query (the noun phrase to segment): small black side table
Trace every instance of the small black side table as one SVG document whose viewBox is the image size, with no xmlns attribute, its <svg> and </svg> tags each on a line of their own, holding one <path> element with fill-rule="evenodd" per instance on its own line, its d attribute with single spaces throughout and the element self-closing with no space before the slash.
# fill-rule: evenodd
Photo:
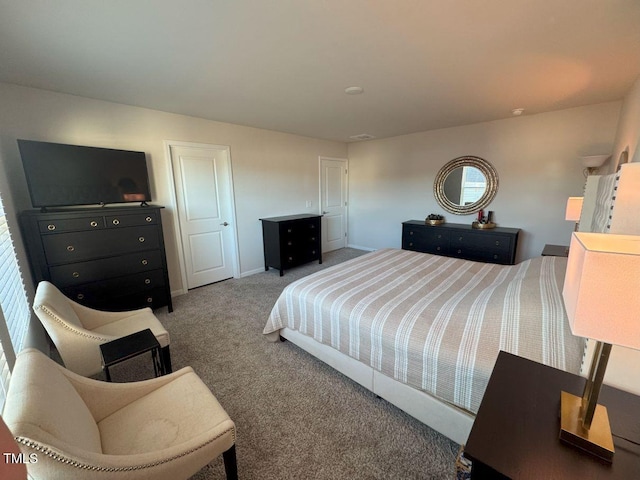
<svg viewBox="0 0 640 480">
<path fill-rule="evenodd" d="M 607 464 L 572 447 L 561 443 L 559 439 L 560 392 L 563 390 L 581 397 L 585 382 L 584 378 L 501 351 L 498 357 L 465 448 L 465 456 L 473 462 L 471 479 L 509 479 L 515 480 L 566 479 L 595 480 L 640 478 L 640 397 L 627 392 L 604 385 L 599 398 L 599 403 L 607 407 L 614 443 L 615 453 L 612 464 Z"/>
<path fill-rule="evenodd" d="M 157 377 L 166 373 L 163 357 L 160 353 L 160 344 L 149 328 L 138 332 L 134 333 L 100 345 L 106 379 L 109 383 L 112 380 L 109 372 L 109 367 L 144 353 L 151 351 L 154 370 L 154 375 Z"/>
<path fill-rule="evenodd" d="M 561 245 L 545 244 L 545 245 L 541 254 L 543 256 L 549 256 L 568 257 L 569 247 L 567 246 Z"/>
</svg>

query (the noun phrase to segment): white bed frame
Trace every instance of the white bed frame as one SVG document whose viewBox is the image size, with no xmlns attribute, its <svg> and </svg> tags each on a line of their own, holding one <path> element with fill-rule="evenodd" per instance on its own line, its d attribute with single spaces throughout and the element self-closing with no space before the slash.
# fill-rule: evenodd
<svg viewBox="0 0 640 480">
<path fill-rule="evenodd" d="M 393 379 L 329 346 L 320 343 L 309 337 L 287 327 L 279 331 L 280 336 L 286 339 L 356 382 L 415 418 L 459 444 L 465 445 L 475 417 L 471 414 L 452 405 L 439 400 L 432 396 Z"/>
</svg>

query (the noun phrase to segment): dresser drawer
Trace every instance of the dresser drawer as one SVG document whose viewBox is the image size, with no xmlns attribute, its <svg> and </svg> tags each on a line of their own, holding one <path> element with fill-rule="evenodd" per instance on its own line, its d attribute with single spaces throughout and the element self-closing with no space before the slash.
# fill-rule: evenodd
<svg viewBox="0 0 640 480">
<path fill-rule="evenodd" d="M 445 254 L 449 251 L 449 242 L 450 232 L 437 227 L 424 225 L 419 226 L 415 226 L 403 225 L 402 249 L 418 251 L 426 253 Z"/>
<path fill-rule="evenodd" d="M 162 259 L 160 250 L 148 251 L 114 257 L 63 265 L 52 267 L 49 270 L 51 281 L 60 288 L 74 285 L 78 285 L 89 282 L 141 272 L 163 268 Z"/>
<path fill-rule="evenodd" d="M 83 300 L 95 301 L 102 297 L 108 298 L 142 292 L 164 286 L 164 275 L 162 270 L 151 270 L 153 271 L 143 272 L 136 274 L 73 286 L 63 288 L 62 291 L 72 299 L 79 302 Z"/>
<path fill-rule="evenodd" d="M 81 304 L 91 308 L 112 311 L 125 311 L 148 307 L 153 309 L 168 305 L 170 298 L 166 288 L 157 288 L 138 292 L 129 292 L 125 294 L 108 297 L 97 292 L 90 292 L 81 299 L 75 298 L 71 295 L 68 296 Z"/>
<path fill-rule="evenodd" d="M 42 242 L 48 264 L 70 263 L 132 252 L 157 249 L 160 245 L 157 227 L 153 226 L 145 226 L 143 227 L 132 227 L 128 228 L 86 232 L 78 232 L 44 236 Z"/>
<path fill-rule="evenodd" d="M 38 227 L 41 233 L 55 233 L 75 231 L 92 230 L 103 229 L 105 226 L 103 216 L 86 216 L 88 217 L 70 218 L 44 220 L 38 221 Z"/>
<path fill-rule="evenodd" d="M 109 215 L 105 216 L 106 228 L 114 228 L 147 225 L 153 225 L 157 224 L 157 212 L 144 212 L 139 214 L 115 215 Z"/>
<path fill-rule="evenodd" d="M 451 240 L 451 248 L 457 248 L 461 246 L 478 250 L 503 251 L 509 251 L 511 244 L 511 238 L 505 235 L 487 234 L 479 232 L 465 232 L 461 233 L 453 233 Z"/>
</svg>

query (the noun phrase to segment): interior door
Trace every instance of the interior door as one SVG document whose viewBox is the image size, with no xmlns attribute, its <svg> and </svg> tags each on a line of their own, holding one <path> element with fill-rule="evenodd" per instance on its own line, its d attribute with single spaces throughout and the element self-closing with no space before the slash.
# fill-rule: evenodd
<svg viewBox="0 0 640 480">
<path fill-rule="evenodd" d="M 347 159 L 321 158 L 320 163 L 321 176 L 320 195 L 321 210 L 323 215 L 322 220 L 322 251 L 326 252 L 346 247 L 347 241 Z"/>
<path fill-rule="evenodd" d="M 187 289 L 191 289 L 233 277 L 235 257 L 235 241 L 231 169 L 229 147 L 205 146 L 189 146 L 169 145 L 173 172 L 180 231 L 180 237 L 185 265 Z"/>
</svg>

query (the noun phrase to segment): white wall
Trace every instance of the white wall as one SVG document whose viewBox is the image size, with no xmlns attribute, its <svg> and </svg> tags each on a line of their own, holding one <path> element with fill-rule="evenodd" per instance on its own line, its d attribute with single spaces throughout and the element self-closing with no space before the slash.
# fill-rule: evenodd
<svg viewBox="0 0 640 480">
<path fill-rule="evenodd" d="M 611 151 L 616 132 L 621 103 L 613 102 L 535 115 L 526 115 L 503 120 L 425 132 L 385 139 L 349 144 L 348 150 L 350 170 L 349 195 L 350 199 L 349 240 L 350 245 L 372 248 L 401 247 L 401 222 L 410 219 L 423 219 L 430 213 L 443 213 L 447 221 L 453 223 L 470 223 L 474 216 L 458 216 L 445 212 L 436 202 L 433 193 L 433 183 L 438 170 L 449 160 L 464 155 L 479 156 L 490 162 L 497 170 L 499 177 L 499 188 L 495 199 L 487 209 L 495 211 L 495 219 L 500 226 L 522 228 L 517 261 L 539 255 L 545 244 L 568 244 L 574 225 L 564 220 L 566 201 L 569 196 L 581 196 L 585 180 L 579 160 L 580 155 Z"/>
<path fill-rule="evenodd" d="M 172 198 L 169 181 L 170 170 L 163 141 L 173 140 L 224 145 L 230 146 L 234 185 L 241 274 L 264 270 L 260 217 L 299 213 L 318 212 L 319 184 L 319 156 L 346 157 L 346 144 L 246 127 L 51 92 L 0 83 L 0 158 L 3 167 L 0 172 L 12 198 L 8 203 L 15 213 L 31 207 L 16 142 L 17 138 L 143 151 L 147 152 L 153 203 L 164 205 L 163 221 L 171 288 L 175 293 L 183 291 L 177 255 L 178 240 L 174 231 L 175 206 L 171 202 Z M 311 208 L 306 207 L 306 200 L 314 202 Z M 24 263 L 24 250 L 20 254 Z"/>
<path fill-rule="evenodd" d="M 625 97 L 623 101 L 615 143 L 612 156 L 608 163 L 608 173 L 613 172 L 617 167 L 620 154 L 626 149 L 628 149 L 628 162 L 640 162 L 640 77 L 638 77 L 631 89 Z"/>
</svg>

